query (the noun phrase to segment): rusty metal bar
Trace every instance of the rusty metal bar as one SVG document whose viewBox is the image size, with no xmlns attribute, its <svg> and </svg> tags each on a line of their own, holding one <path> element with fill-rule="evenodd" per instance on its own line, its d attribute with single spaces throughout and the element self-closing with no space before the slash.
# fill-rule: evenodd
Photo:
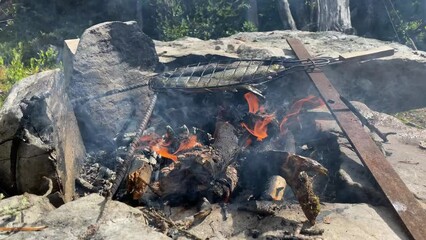
<svg viewBox="0 0 426 240">
<path fill-rule="evenodd" d="M 113 198 L 127 175 L 130 167 L 133 161 L 133 156 L 136 150 L 140 138 L 143 134 L 145 130 L 152 115 L 155 106 L 157 101 L 157 93 L 152 98 L 145 115 L 141 123 L 133 140 L 130 145 L 123 163 L 117 171 L 116 178 L 113 184 L 109 190 L 106 194 L 106 198 Z"/>
<path fill-rule="evenodd" d="M 341 100 L 340 95 L 329 80 L 318 68 L 315 72 L 307 73 L 322 97 L 328 108 L 333 115 L 342 130 L 355 150 L 356 153 L 375 179 L 388 200 L 408 231 L 411 237 L 417 240 L 426 239 L 426 212 L 415 198 L 413 193 L 409 190 L 380 150 L 370 136 L 366 133 L 356 117 Z M 312 57 L 299 39 L 287 39 L 288 43 L 299 59 L 308 59 Z"/>
</svg>

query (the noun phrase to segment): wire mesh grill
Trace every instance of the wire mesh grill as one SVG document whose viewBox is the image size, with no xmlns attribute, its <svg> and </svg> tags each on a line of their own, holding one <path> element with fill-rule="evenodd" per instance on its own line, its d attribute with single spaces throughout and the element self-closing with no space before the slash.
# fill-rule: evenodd
<svg viewBox="0 0 426 240">
<path fill-rule="evenodd" d="M 285 74 L 296 71 L 312 71 L 318 67 L 322 67 L 330 63 L 333 60 L 329 58 L 320 58 L 304 60 L 281 59 L 263 60 L 257 60 L 253 59 L 247 60 L 231 60 L 214 62 L 200 63 L 176 69 L 172 71 L 164 73 L 150 79 L 150 86 L 154 91 L 158 91 L 170 89 L 217 89 L 231 87 L 237 87 L 243 85 L 252 85 L 261 84 L 281 77 Z"/>
</svg>

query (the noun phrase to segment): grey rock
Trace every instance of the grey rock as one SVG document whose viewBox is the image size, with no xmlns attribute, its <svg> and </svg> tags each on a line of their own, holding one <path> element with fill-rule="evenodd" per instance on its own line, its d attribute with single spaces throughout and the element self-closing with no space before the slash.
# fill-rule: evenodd
<svg viewBox="0 0 426 240">
<path fill-rule="evenodd" d="M 387 209 L 383 207 L 376 207 L 365 204 L 342 204 L 326 203 L 321 206 L 322 210 L 317 219 L 316 229 L 324 229 L 324 233 L 319 236 L 314 236 L 322 239 L 409 239 L 405 233 L 403 228 L 399 223 L 397 218 Z M 285 234 L 293 233 L 296 226 L 300 224 L 305 220 L 299 205 L 291 205 L 276 212 L 274 216 L 260 218 L 255 214 L 248 212 L 238 210 L 238 204 L 230 204 L 228 207 L 229 215 L 228 219 L 224 220 L 221 207 L 217 205 L 213 205 L 212 211 L 203 222 L 190 229 L 189 232 L 202 239 L 212 238 L 225 239 L 252 239 L 250 234 L 252 229 L 256 229 L 260 234 L 258 239 L 274 239 L 272 236 L 276 237 L 275 239 L 282 239 Z"/>
<path fill-rule="evenodd" d="M 364 166 L 359 158 L 353 150 L 349 142 L 336 122 L 325 106 L 311 111 L 318 116 L 315 121 L 318 127 L 324 132 L 331 132 L 336 135 L 340 153 L 339 159 L 335 159 L 332 161 L 340 161 L 339 165 L 339 169 L 336 173 L 336 201 L 347 203 L 366 203 L 378 205 L 384 203 L 383 196 L 378 188 L 374 183 L 374 179 Z"/>
<path fill-rule="evenodd" d="M 155 239 L 171 239 L 166 236 L 148 227 L 142 212 L 123 203 L 115 201 L 109 201 L 105 202 L 105 198 L 95 194 L 93 194 L 68 203 L 49 213 L 43 216 L 32 224 L 42 226 L 48 226 L 48 228 L 38 232 L 20 232 L 9 237 L 9 239 L 104 239 Z"/>
<path fill-rule="evenodd" d="M 78 44 L 80 40 L 81 39 L 70 39 L 64 41 L 64 45 L 62 58 L 62 62 L 64 69 L 64 77 L 66 82 L 70 82 L 71 76 L 72 76 L 74 56 L 77 50 Z"/>
<path fill-rule="evenodd" d="M 65 201 L 70 201 L 74 193 L 74 179 L 76 175 L 75 169 L 84 156 L 85 151 L 73 112 L 64 89 L 65 83 L 61 70 L 53 70 L 36 74 L 24 79 L 14 86 L 0 111 L 0 187 L 8 192 L 27 192 L 39 194 L 44 194 L 49 188 L 48 181 L 42 177 L 51 178 L 53 185 L 53 193 L 62 187 Z"/>
<path fill-rule="evenodd" d="M 271 47 L 269 48 L 258 48 L 245 44 L 243 44 L 238 47 L 237 51 L 236 51 L 239 57 L 245 59 L 269 59 L 272 57 L 278 57 L 283 55 L 283 53 L 281 49 Z"/>
<path fill-rule="evenodd" d="M 157 65 L 158 60 L 153 41 L 141 31 L 135 22 L 106 22 L 94 26 L 86 30 L 81 37 L 77 50 L 74 56 L 72 76 L 67 91 L 72 100 L 99 95 L 110 90 L 122 88 L 131 85 L 146 82 L 150 71 L 154 70 Z M 115 148 L 114 137 L 124 132 L 135 131 L 140 120 L 144 116 L 152 94 L 148 87 L 144 87 L 130 91 L 82 103 L 75 106 L 75 111 L 85 145 L 90 150 L 111 150 Z"/>
<path fill-rule="evenodd" d="M 375 139 L 378 145 L 385 153 L 387 152 L 386 158 L 407 186 L 415 195 L 418 200 L 425 206 L 426 202 L 426 187 L 421 183 L 425 182 L 426 164 L 420 160 L 426 158 L 426 152 L 418 147 L 418 143 L 425 140 L 426 136 L 426 130 L 408 126 L 404 124 L 396 118 L 388 114 L 379 112 L 372 110 L 364 104 L 353 100 L 352 104 L 359 110 L 361 114 L 378 128 L 382 133 L 393 132 L 397 134 L 388 136 L 389 141 L 386 143 L 380 143 L 380 139 L 373 133 L 369 134 Z M 318 125 L 325 131 L 332 131 L 339 135 L 339 145 L 341 153 L 341 163 L 338 176 L 341 191 L 338 194 L 339 201 L 348 202 L 362 202 L 378 204 L 383 203 L 383 196 L 374 182 L 373 178 L 351 147 L 348 141 L 343 134 L 336 122 L 330 118 L 329 120 L 317 120 Z M 369 132 L 367 128 L 364 129 Z"/>
<path fill-rule="evenodd" d="M 43 197 L 30 194 L 21 195 L 12 197 L 5 199 L 0 200 L 0 225 L 3 227 L 14 227 L 31 226 L 35 222 L 41 217 L 54 210 L 55 208 L 49 201 L 46 197 Z M 8 233 L 0 232 L 0 239 L 8 238 Z"/>
<path fill-rule="evenodd" d="M 398 119 L 390 115 L 372 110 L 364 104 L 359 102 L 353 102 L 353 105 L 358 108 L 360 112 L 382 132 L 394 132 L 397 134 L 388 136 L 389 142 L 380 144 L 385 151 L 390 153 L 390 155 L 386 157 L 401 178 L 410 190 L 414 193 L 416 197 L 422 204 L 426 204 L 426 187 L 424 184 L 426 176 L 426 162 L 421 160 L 426 158 L 426 152 L 418 147 L 418 142 L 426 140 L 426 130 L 408 126 L 404 124 Z"/>
</svg>

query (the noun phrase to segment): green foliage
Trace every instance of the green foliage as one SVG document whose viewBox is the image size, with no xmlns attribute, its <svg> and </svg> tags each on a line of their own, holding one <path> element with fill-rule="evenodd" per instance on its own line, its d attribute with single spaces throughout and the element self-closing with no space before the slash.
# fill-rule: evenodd
<svg viewBox="0 0 426 240">
<path fill-rule="evenodd" d="M 0 57 L 0 90 L 4 93 L 8 92 L 13 85 L 20 80 L 26 77 L 41 71 L 54 68 L 58 66 L 56 62 L 58 52 L 51 47 L 44 51 L 40 50 L 37 55 L 37 57 L 31 58 L 29 60 L 29 64 L 25 64 L 23 59 L 24 47 L 23 42 L 19 42 L 17 46 L 11 49 L 11 51 L 5 55 L 9 55 L 10 61 L 7 65 L 4 59 Z M 6 96 L 5 94 L 0 94 L 0 106 L 1 106 Z"/>
<path fill-rule="evenodd" d="M 23 59 L 22 61 L 23 55 L 23 47 L 22 43 L 19 43 L 17 47 L 12 49 L 12 59 L 9 66 L 7 67 L 6 74 L 6 79 L 13 84 L 15 82 L 27 76 L 28 74 L 27 75 L 28 70 L 24 67 Z"/>
<path fill-rule="evenodd" d="M 247 6 L 244 0 L 228 1 L 230 0 L 185 0 L 187 1 L 175 0 L 170 1 L 164 0 L 151 0 L 151 4 L 152 8 L 156 9 L 156 14 L 155 18 L 159 25 L 159 38 L 162 40 L 171 40 L 186 36 L 196 37 L 202 39 L 216 38 L 230 35 L 235 33 L 244 29 L 244 11 Z"/>
<path fill-rule="evenodd" d="M 421 49 L 426 49 L 426 28 L 424 27 L 426 19 L 425 20 L 424 12 L 421 8 L 426 9 L 426 2 L 422 3 L 421 1 L 417 0 L 392 0 L 390 7 L 390 17 L 395 26 L 398 37 L 403 44 Z"/>
<path fill-rule="evenodd" d="M 31 58 L 30 61 L 30 67 L 29 69 L 33 72 L 38 72 L 45 69 L 51 69 L 57 67 L 56 59 L 58 54 L 57 51 L 51 47 L 44 51 L 40 50 L 37 58 Z"/>
<path fill-rule="evenodd" d="M 243 24 L 243 26 L 242 31 L 247 32 L 254 32 L 258 31 L 257 27 L 251 22 L 247 21 L 246 20 Z"/>
<path fill-rule="evenodd" d="M 4 65 L 4 61 L 2 57 L 0 57 L 0 91 L 4 91 L 5 90 L 1 88 L 1 82 L 4 80 L 2 79 L 6 79 L 6 69 Z M 0 95 L 1 97 L 1 93 Z"/>
<path fill-rule="evenodd" d="M 161 39 L 166 40 L 171 40 L 183 37 L 189 35 L 189 25 L 180 1 L 178 0 L 158 0 L 157 3 L 159 7 L 157 9 L 157 20 L 160 24 L 160 35 Z"/>
</svg>

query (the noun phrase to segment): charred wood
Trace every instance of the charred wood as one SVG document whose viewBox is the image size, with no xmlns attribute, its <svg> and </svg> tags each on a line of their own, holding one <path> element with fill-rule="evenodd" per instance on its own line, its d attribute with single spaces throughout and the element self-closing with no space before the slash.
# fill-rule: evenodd
<svg viewBox="0 0 426 240">
<path fill-rule="evenodd" d="M 214 135 L 215 141 L 213 144 L 213 148 L 217 150 L 221 156 L 222 160 L 224 164 L 229 164 L 235 157 L 239 150 L 238 139 L 235 127 L 227 122 L 218 122 L 216 125 L 216 130 Z"/>
<path fill-rule="evenodd" d="M 297 179 L 292 179 L 292 187 L 295 194 L 300 204 L 305 215 L 308 219 L 311 224 L 314 225 L 316 221 L 316 217 L 317 217 L 320 211 L 320 201 L 318 196 L 316 196 L 313 190 L 313 186 L 312 179 L 308 176 L 306 172 L 302 171 L 299 175 Z"/>
<path fill-rule="evenodd" d="M 211 147 L 207 146 L 198 147 L 183 153 L 178 156 L 178 161 L 163 169 L 163 175 L 160 179 L 160 190 L 163 198 L 172 205 L 177 204 L 186 200 L 186 203 L 195 202 L 203 196 L 212 201 L 227 201 L 237 185 L 238 181 L 238 174 L 236 168 L 232 165 L 234 159 L 238 152 L 238 140 L 236 130 L 229 122 L 218 122 L 216 125 L 215 140 Z"/>
<path fill-rule="evenodd" d="M 146 163 L 143 163 L 141 167 L 137 169 L 137 170 L 130 173 L 127 178 L 127 192 L 132 195 L 133 200 L 137 200 L 140 199 L 147 189 L 150 183 L 152 171 L 153 170 L 151 165 Z"/>
<path fill-rule="evenodd" d="M 313 224 L 315 223 L 315 219 L 319 212 L 320 208 L 320 202 L 313 190 L 312 178 L 307 175 L 307 172 L 311 173 L 324 175 L 328 174 L 328 170 L 315 160 L 291 153 L 279 151 L 267 151 L 258 154 L 251 159 L 247 159 L 243 164 L 241 171 L 243 176 L 250 176 L 249 179 L 245 178 L 244 180 L 246 184 L 251 182 L 253 185 L 253 182 L 261 184 L 260 189 L 265 189 L 265 183 L 267 182 L 268 178 L 274 175 L 278 175 L 284 178 L 296 196 L 308 220 Z"/>
</svg>

